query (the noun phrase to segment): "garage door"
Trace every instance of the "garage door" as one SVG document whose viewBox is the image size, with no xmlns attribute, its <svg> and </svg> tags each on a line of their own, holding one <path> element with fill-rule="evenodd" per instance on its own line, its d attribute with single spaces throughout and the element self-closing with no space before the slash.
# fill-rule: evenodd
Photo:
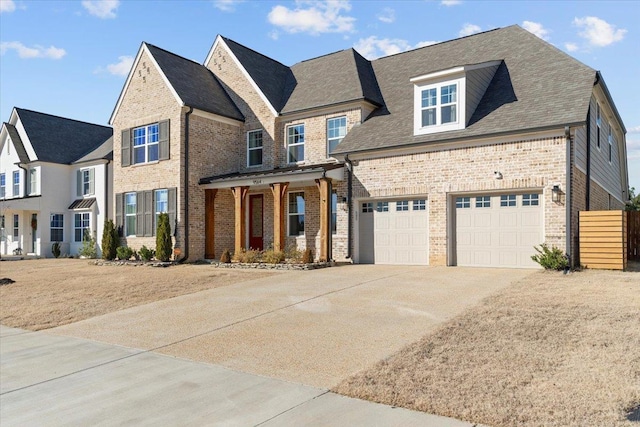
<svg viewBox="0 0 640 427">
<path fill-rule="evenodd" d="M 521 194 L 516 193 L 455 197 L 456 227 L 456 245 L 457 265 L 464 266 L 503 267 L 538 267 L 531 259 L 531 255 L 535 254 L 534 246 L 543 242 L 543 220 L 542 195 L 537 193 Z"/>
<path fill-rule="evenodd" d="M 405 199 L 392 201 L 369 201 L 360 203 L 359 218 L 359 263 L 388 264 L 421 265 L 428 265 L 428 212 L 426 199 Z"/>
</svg>

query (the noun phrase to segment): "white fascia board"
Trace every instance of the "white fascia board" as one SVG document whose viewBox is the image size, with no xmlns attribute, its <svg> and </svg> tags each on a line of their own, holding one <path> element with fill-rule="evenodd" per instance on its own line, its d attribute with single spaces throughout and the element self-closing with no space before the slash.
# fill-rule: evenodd
<svg viewBox="0 0 640 427">
<path fill-rule="evenodd" d="M 218 35 L 203 65 L 206 67 L 210 61 L 216 48 L 220 45 L 225 49 L 236 65 L 241 71 L 243 75 L 249 82 L 252 87 L 267 106 L 274 117 L 278 117 L 278 113 L 263 92 L 251 77 L 250 75 L 241 63 L 237 58 L 221 36 Z"/>
<path fill-rule="evenodd" d="M 114 119 L 118 112 L 126 92 L 134 75 L 134 72 L 140 62 L 143 52 L 147 54 L 161 76 L 166 85 L 174 96 L 180 106 L 184 106 L 184 103 L 168 80 L 166 76 L 161 69 L 145 43 L 143 42 L 138 52 L 131 68 L 124 86 L 121 92 L 113 112 L 109 120 L 109 123 L 112 127 Z"/>
<path fill-rule="evenodd" d="M 315 180 L 326 177 L 336 181 L 342 181 L 344 176 L 343 168 L 338 168 L 327 171 L 316 171 L 300 173 L 293 172 L 289 174 L 279 174 L 275 176 L 256 176 L 229 180 L 199 185 L 205 189 L 222 189 L 242 186 L 255 187 L 265 187 L 272 184 L 288 182 L 292 188 L 301 183 L 309 184 Z"/>
<path fill-rule="evenodd" d="M 411 78 L 409 81 L 413 83 L 417 82 L 445 77 L 454 75 L 460 73 L 466 72 L 477 69 L 493 66 L 499 65 L 502 61 L 491 61 L 478 64 L 460 66 L 427 74 Z"/>
<path fill-rule="evenodd" d="M 239 120 L 233 119 L 216 114 L 201 110 L 195 108 L 192 113 L 193 115 L 205 118 L 222 123 L 227 124 L 234 126 L 239 127 L 243 126 L 243 122 Z"/>
<path fill-rule="evenodd" d="M 19 135 L 26 153 L 30 161 L 34 161 L 38 159 L 37 154 L 34 149 L 27 133 L 23 125 L 21 120 L 18 115 L 15 125 L 17 131 Z"/>
</svg>

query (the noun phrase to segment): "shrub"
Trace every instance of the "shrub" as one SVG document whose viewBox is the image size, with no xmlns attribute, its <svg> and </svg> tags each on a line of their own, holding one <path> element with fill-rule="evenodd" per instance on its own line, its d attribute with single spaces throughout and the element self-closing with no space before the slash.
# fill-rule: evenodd
<svg viewBox="0 0 640 427">
<path fill-rule="evenodd" d="M 126 246 L 120 246 L 116 249 L 117 257 L 118 259 L 124 261 L 128 260 L 133 256 L 134 252 L 132 249 Z"/>
<path fill-rule="evenodd" d="M 171 229 L 169 217 L 168 213 L 161 213 L 158 218 L 158 223 L 156 233 L 156 258 L 161 261 L 165 262 L 170 260 L 172 249 Z"/>
<path fill-rule="evenodd" d="M 289 261 L 291 263 L 301 263 L 302 261 L 303 255 L 303 251 L 302 251 L 298 249 L 294 246 L 290 246 L 285 249 L 285 259 Z"/>
<path fill-rule="evenodd" d="M 59 258 L 61 254 L 60 242 L 56 242 L 52 244 L 52 253 L 55 258 Z"/>
<path fill-rule="evenodd" d="M 234 261 L 242 263 L 256 263 L 260 261 L 260 251 L 251 249 L 245 250 L 247 249 L 242 249 L 237 253 L 235 253 L 233 257 Z"/>
<path fill-rule="evenodd" d="M 224 249 L 220 257 L 220 262 L 223 263 L 231 263 L 231 255 L 229 249 Z"/>
<path fill-rule="evenodd" d="M 306 248 L 304 252 L 302 258 L 302 263 L 305 264 L 313 263 L 314 261 L 313 253 L 311 249 L 310 248 Z"/>
<path fill-rule="evenodd" d="M 269 250 L 265 250 L 262 254 L 262 261 L 269 264 L 277 264 L 281 263 L 285 260 L 285 256 L 284 252 L 280 251 L 276 251 L 272 249 L 267 249 Z"/>
<path fill-rule="evenodd" d="M 150 261 L 155 255 L 155 251 L 151 249 L 149 249 L 144 245 L 139 249 L 138 253 L 140 257 L 143 261 Z"/>
<path fill-rule="evenodd" d="M 116 255 L 116 249 L 119 243 L 119 236 L 117 231 L 112 220 L 108 219 L 105 220 L 103 233 L 102 240 L 102 258 L 106 260 L 111 260 L 115 259 Z"/>
<path fill-rule="evenodd" d="M 85 239 L 83 241 L 83 245 L 79 251 L 79 255 L 86 258 L 95 259 L 97 256 L 97 244 L 96 240 L 93 236 L 89 236 L 85 235 Z"/>
<path fill-rule="evenodd" d="M 531 256 L 531 259 L 547 270 L 562 270 L 568 267 L 568 260 L 564 253 L 558 248 L 554 246 L 551 249 L 547 244 L 543 243 L 539 247 L 533 247 L 539 254 Z"/>
</svg>

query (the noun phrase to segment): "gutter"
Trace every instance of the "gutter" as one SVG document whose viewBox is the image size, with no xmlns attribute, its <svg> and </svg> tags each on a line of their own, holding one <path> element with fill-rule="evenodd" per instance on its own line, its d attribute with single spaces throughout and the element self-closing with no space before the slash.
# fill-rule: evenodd
<svg viewBox="0 0 640 427">
<path fill-rule="evenodd" d="M 184 141 L 185 173 L 184 200 L 184 253 L 179 262 L 181 263 L 186 262 L 189 256 L 189 118 L 193 111 L 193 107 L 189 107 L 189 111 L 185 112 L 185 134 Z"/>
<path fill-rule="evenodd" d="M 571 139 L 570 126 L 565 126 L 566 150 L 566 181 L 565 188 L 566 186 L 565 194 L 566 224 L 566 244 L 565 242 L 569 270 L 572 266 L 571 248 L 572 238 L 572 229 L 571 225 L 572 215 L 572 201 L 571 196 L 572 182 L 571 178 L 572 174 L 571 143 Z"/>
<path fill-rule="evenodd" d="M 585 210 L 588 211 L 590 210 L 590 193 L 591 171 L 591 109 L 590 105 L 587 112 L 586 123 L 586 174 L 586 185 L 585 206 Z"/>
<path fill-rule="evenodd" d="M 348 153 L 345 157 L 345 161 L 347 168 L 347 198 L 348 220 L 348 233 L 347 248 L 347 252 L 346 259 L 352 259 L 352 254 L 353 232 L 352 230 L 353 226 L 352 207 L 353 185 L 352 181 L 353 171 L 353 164 L 349 157 Z"/>
</svg>

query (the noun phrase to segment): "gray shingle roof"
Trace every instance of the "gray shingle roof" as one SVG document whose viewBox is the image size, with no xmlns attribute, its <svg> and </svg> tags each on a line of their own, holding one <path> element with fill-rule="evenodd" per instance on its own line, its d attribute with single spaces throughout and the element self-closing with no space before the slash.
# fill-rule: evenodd
<svg viewBox="0 0 640 427">
<path fill-rule="evenodd" d="M 20 162 L 25 163 L 29 162 L 29 158 L 25 150 L 24 145 L 15 126 L 8 123 L 2 123 L 6 127 L 10 138 L 14 146 Z"/>
<path fill-rule="evenodd" d="M 426 143 L 579 123 L 585 121 L 596 72 L 592 69 L 518 26 L 511 26 L 382 58 L 372 61 L 373 68 L 386 106 L 378 110 L 365 122 L 351 130 L 334 152 L 344 153 L 422 143 Z M 413 85 L 409 80 L 414 77 L 463 65 L 483 63 L 492 60 L 503 60 L 472 116 L 466 129 L 418 136 L 413 136 Z"/>
<path fill-rule="evenodd" d="M 85 162 L 102 159 L 113 160 L 113 137 L 110 137 L 99 146 L 84 156 L 73 162 L 78 163 Z"/>
<path fill-rule="evenodd" d="M 16 108 L 16 111 L 34 150 L 38 160 L 46 162 L 69 164 L 86 155 L 100 146 L 113 135 L 112 128 L 108 127 L 79 121 L 24 109 Z"/>
<path fill-rule="evenodd" d="M 145 42 L 145 44 L 178 95 L 187 106 L 237 120 L 245 120 L 242 114 L 238 109 L 215 76 L 207 68 L 202 65 Z"/>
</svg>

